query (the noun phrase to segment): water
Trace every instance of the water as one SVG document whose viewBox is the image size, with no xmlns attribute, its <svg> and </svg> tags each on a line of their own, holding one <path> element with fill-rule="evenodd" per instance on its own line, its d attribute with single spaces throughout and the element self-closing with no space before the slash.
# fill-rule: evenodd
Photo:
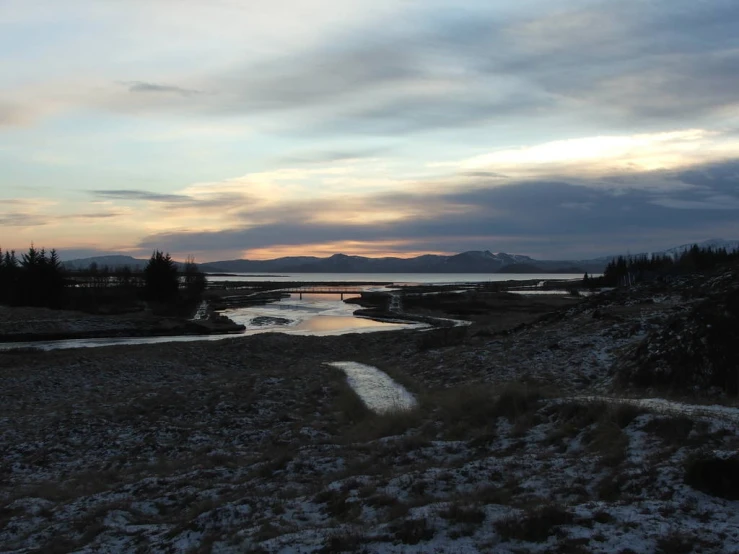
<svg viewBox="0 0 739 554">
<path fill-rule="evenodd" d="M 372 332 L 426 328 L 425 324 L 380 322 L 352 315 L 359 306 L 342 303 L 339 295 L 316 295 L 304 294 L 301 301 L 295 295 L 267 305 L 223 311 L 227 317 L 246 326 L 246 331 L 240 334 L 161 337 L 126 337 L 6 343 L 0 343 L 0 349 L 32 347 L 47 350 L 66 348 L 95 347 L 118 345 L 156 344 L 160 343 L 222 340 L 267 332 L 280 332 L 289 334 L 326 336 L 357 332 Z M 213 282 L 232 280 L 246 281 L 305 282 L 356 282 L 419 284 L 456 284 L 510 280 L 553 279 L 581 279 L 581 275 L 545 274 L 374 274 L 370 273 L 360 274 L 289 274 L 274 276 L 264 273 L 249 273 L 230 277 L 218 276 L 207 276 Z M 260 317 L 286 319 L 285 324 L 258 325 L 255 320 Z M 385 290 L 384 287 L 366 286 L 365 290 Z"/>
<path fill-rule="evenodd" d="M 302 301 L 294 294 L 289 297 L 267 305 L 227 310 L 222 313 L 234 321 L 247 327 L 246 335 L 270 331 L 283 332 L 291 334 L 333 335 L 351 332 L 371 332 L 425 327 L 423 325 L 408 323 L 393 323 L 379 322 L 366 318 L 354 316 L 353 312 L 358 309 L 358 305 L 346 304 L 340 300 L 340 295 L 322 295 L 303 294 Z M 280 324 L 259 325 L 260 318 L 283 319 L 289 321 Z"/>
<path fill-rule="evenodd" d="M 235 273 L 228 276 L 214 275 L 207 275 L 208 282 L 237 281 L 272 282 L 336 282 L 361 283 L 427 284 L 456 284 L 498 282 L 512 280 L 530 280 L 534 279 L 549 280 L 582 280 L 582 274 L 519 274 L 473 273 L 442 273 L 438 274 L 424 273 L 297 273 L 281 274 L 259 273 Z"/>
<path fill-rule="evenodd" d="M 340 369 L 346 373 L 348 383 L 369 409 L 377 413 L 384 413 L 396 411 L 404 411 L 412 409 L 417 405 L 417 401 L 412 394 L 385 373 L 375 367 L 354 362 L 333 362 L 327 364 Z"/>
<path fill-rule="evenodd" d="M 299 300 L 295 295 L 267 305 L 228 310 L 221 312 L 234 321 L 246 326 L 245 332 L 237 334 L 148 337 L 125 337 L 0 343 L 0 350 L 31 347 L 46 350 L 123 345 L 156 344 L 170 342 L 182 342 L 224 340 L 268 332 L 280 332 L 289 334 L 326 336 L 350 333 L 360 333 L 390 331 L 404 329 L 421 329 L 429 326 L 418 323 L 394 323 L 380 322 L 352 315 L 358 306 L 344 303 L 340 299 L 340 295 L 317 295 L 303 294 L 303 299 Z M 283 324 L 274 323 L 263 325 L 258 324 L 259 318 L 271 318 L 275 321 L 286 320 Z"/>
</svg>

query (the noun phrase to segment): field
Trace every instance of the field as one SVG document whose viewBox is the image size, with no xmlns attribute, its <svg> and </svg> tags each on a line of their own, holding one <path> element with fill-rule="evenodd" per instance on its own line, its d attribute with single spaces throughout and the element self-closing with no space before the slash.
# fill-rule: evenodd
<svg viewBox="0 0 739 554">
<path fill-rule="evenodd" d="M 736 274 L 730 273 L 582 299 L 545 298 L 525 299 L 492 293 L 462 300 L 431 301 L 406 308 L 420 313 L 473 319 L 471 327 L 327 337 L 305 337 L 270 334 L 220 341 L 39 352 L 0 352 L 0 454 L 0 551 L 9 552 L 725 552 L 739 549 L 738 411 L 732 394 L 708 381 L 672 383 L 666 378 L 645 386 L 634 369 L 644 357 L 640 349 L 678 348 L 690 340 L 672 341 L 667 331 L 684 329 L 698 309 L 737 289 Z M 342 373 L 325 362 L 354 361 L 376 366 L 410 390 L 419 402 L 414 410 L 377 415 L 368 410 L 349 387 Z M 672 402 L 639 402 L 655 396 Z"/>
</svg>

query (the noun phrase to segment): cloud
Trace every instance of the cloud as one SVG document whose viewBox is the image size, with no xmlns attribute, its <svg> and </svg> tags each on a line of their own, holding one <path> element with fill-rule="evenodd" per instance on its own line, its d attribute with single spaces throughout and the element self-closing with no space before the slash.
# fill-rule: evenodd
<svg viewBox="0 0 739 554">
<path fill-rule="evenodd" d="M 337 162 L 355 161 L 355 160 L 376 158 L 386 154 L 391 150 L 387 147 L 376 147 L 374 148 L 330 149 L 319 149 L 299 151 L 289 155 L 281 157 L 275 160 L 279 165 L 312 164 L 323 164 Z"/>
<path fill-rule="evenodd" d="M 139 81 L 133 81 L 129 82 L 123 82 L 122 84 L 128 87 L 129 92 L 134 93 L 176 94 L 177 95 L 187 97 L 204 94 L 202 91 L 174 86 L 151 83 Z"/>
<path fill-rule="evenodd" d="M 96 220 L 116 218 L 125 215 L 121 212 L 102 212 L 100 213 L 77 213 L 62 215 L 57 218 L 63 220 Z"/>
<path fill-rule="evenodd" d="M 285 205 L 262 214 L 263 221 L 205 233 L 164 232 L 145 237 L 138 245 L 141 249 L 164 248 L 173 251 L 206 253 L 210 250 L 241 252 L 247 250 L 322 245 L 340 240 L 361 243 L 397 243 L 409 251 L 482 248 L 511 251 L 546 257 L 577 257 L 602 254 L 606 248 L 618 253 L 633 244 L 644 244 L 664 237 L 664 248 L 679 239 L 688 242 L 717 230 L 739 232 L 734 211 L 718 208 L 720 204 L 739 206 L 739 181 L 717 180 L 714 187 L 686 186 L 684 173 L 665 172 L 660 181 L 674 184 L 649 190 L 641 182 L 645 175 L 637 173 L 622 177 L 619 187 L 585 186 L 581 183 L 535 180 L 501 185 L 495 180 L 484 186 L 430 194 L 414 193 L 371 195 L 350 202 L 345 208 L 323 206 L 324 211 L 336 210 L 335 217 L 329 220 L 316 218 L 317 203 L 310 201 Z M 358 209 L 371 213 L 392 210 L 401 217 L 369 223 L 344 217 Z M 736 161 L 694 169 L 703 175 L 726 174 L 727 166 L 736 167 Z M 548 244 L 553 251 L 542 250 Z"/>
<path fill-rule="evenodd" d="M 411 9 L 407 15 L 414 25 L 361 26 L 349 33 L 328 35 L 323 43 L 291 54 L 232 67 L 228 73 L 214 73 L 200 78 L 217 89 L 219 93 L 196 109 L 216 113 L 257 115 L 271 111 L 289 112 L 292 124 L 316 132 L 372 133 L 409 132 L 497 123 L 505 119 L 568 116 L 585 124 L 596 114 L 613 125 L 642 125 L 677 118 L 688 121 L 738 107 L 735 92 L 739 83 L 739 39 L 734 31 L 739 21 L 739 6 L 728 0 L 718 0 L 709 8 L 699 3 L 677 0 L 667 9 L 658 9 L 633 0 L 616 3 L 601 2 L 580 7 L 548 8 L 535 15 L 504 15 L 482 9 L 472 10 L 452 18 L 441 18 L 435 10 Z M 166 92 L 197 92 L 193 90 L 135 82 L 136 88 Z"/>
<path fill-rule="evenodd" d="M 50 220 L 39 215 L 19 212 L 12 212 L 10 213 L 0 213 L 0 225 L 10 227 L 26 227 L 26 228 L 46 225 Z"/>
<path fill-rule="evenodd" d="M 739 114 L 736 92 L 739 85 L 739 5 L 732 0 L 715 0 L 709 4 L 685 0 L 675 0 L 667 5 L 628 0 L 617 2 L 538 3 L 519 9 L 495 9 L 482 3 L 469 5 L 466 10 L 451 10 L 452 2 L 389 3 L 376 13 L 367 9 L 368 3 L 355 2 L 358 12 L 335 14 L 321 1 L 318 20 L 351 19 L 351 26 L 331 24 L 311 31 L 311 41 L 289 40 L 285 49 L 253 48 L 251 35 L 237 32 L 222 49 L 208 47 L 202 64 L 167 64 L 169 53 L 157 36 L 142 35 L 142 40 L 161 47 L 133 80 L 130 67 L 118 66 L 127 93 L 103 87 L 91 77 L 76 83 L 51 83 L 32 97 L 34 105 L 89 107 L 160 117 L 172 114 L 189 117 L 244 116 L 265 130 L 312 135 L 401 134 L 482 126 L 510 130 L 513 122 L 530 130 L 549 122 L 581 127 L 654 128 L 679 120 L 690 126 L 700 118 Z M 176 19 L 199 18 L 192 22 L 209 36 L 214 32 L 203 22 L 222 12 L 187 7 Z M 6 99 L 0 97 L 0 123 L 20 117 L 2 107 Z M 277 34 L 294 24 L 293 15 L 281 19 L 283 27 L 270 20 Z M 390 10 L 394 15 L 378 21 L 377 16 Z M 233 20 L 220 22 L 235 32 Z"/>
<path fill-rule="evenodd" d="M 139 200 L 151 202 L 164 202 L 169 203 L 186 202 L 190 202 L 194 199 L 188 196 L 176 194 L 164 194 L 138 190 L 93 190 L 89 193 L 98 198 L 121 200 Z"/>
</svg>

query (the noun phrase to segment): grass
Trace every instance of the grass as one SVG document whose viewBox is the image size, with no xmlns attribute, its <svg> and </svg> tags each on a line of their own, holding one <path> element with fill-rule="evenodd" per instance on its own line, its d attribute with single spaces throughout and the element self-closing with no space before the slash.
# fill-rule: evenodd
<svg viewBox="0 0 739 554">
<path fill-rule="evenodd" d="M 404 544 L 414 545 L 423 541 L 427 541 L 433 538 L 435 534 L 435 529 L 431 526 L 426 518 L 418 519 L 407 519 L 391 524 L 390 527 L 395 539 Z"/>
<path fill-rule="evenodd" d="M 468 524 L 479 525 L 483 523 L 486 517 L 485 511 L 480 506 L 460 504 L 455 502 L 451 504 L 446 508 L 438 513 L 443 518 L 457 524 Z"/>
<path fill-rule="evenodd" d="M 580 435 L 582 444 L 589 453 L 599 455 L 602 467 L 614 467 L 620 465 L 627 456 L 629 441 L 624 429 L 641 414 L 646 412 L 643 409 L 626 404 L 614 404 L 603 402 L 584 402 L 572 401 L 552 406 L 547 413 L 559 422 L 558 427 L 550 433 L 548 440 L 549 444 L 558 445 L 563 450 L 570 444 L 571 440 Z"/>
<path fill-rule="evenodd" d="M 315 495 L 314 500 L 316 503 L 325 504 L 324 509 L 327 515 L 339 521 L 346 522 L 355 520 L 361 515 L 362 507 L 361 502 L 354 501 L 350 501 L 351 495 L 349 491 L 326 489 Z"/>
<path fill-rule="evenodd" d="M 337 532 L 327 537 L 325 545 L 317 552 L 320 554 L 337 554 L 347 552 L 363 552 L 367 551 L 362 546 L 368 542 L 367 538 L 362 534 L 358 532 Z"/>
<path fill-rule="evenodd" d="M 468 326 L 458 326 L 456 327 L 447 327 L 428 331 L 419 334 L 416 344 L 419 351 L 422 351 L 453 346 L 458 346 L 464 343 L 467 336 Z"/>
<path fill-rule="evenodd" d="M 525 512 L 521 515 L 514 515 L 498 520 L 495 524 L 496 530 L 504 540 L 518 540 L 532 542 L 545 542 L 552 534 L 556 527 L 572 523 L 574 519 L 573 515 L 563 507 L 554 504 L 540 506 Z"/>
<path fill-rule="evenodd" d="M 523 421 L 534 413 L 539 408 L 539 401 L 544 395 L 538 388 L 516 383 L 512 383 L 502 387 L 480 384 L 445 389 L 429 395 L 421 402 L 436 407 L 438 417 L 443 423 L 445 437 L 453 439 L 479 439 L 484 436 L 489 442 L 494 437 L 498 419 L 503 417 L 514 423 Z"/>
<path fill-rule="evenodd" d="M 658 554 L 689 554 L 695 552 L 702 552 L 710 549 L 711 551 L 720 545 L 714 542 L 708 541 L 695 534 L 682 531 L 678 529 L 672 529 L 669 533 L 658 538 L 656 542 L 656 548 L 655 552 Z"/>
</svg>

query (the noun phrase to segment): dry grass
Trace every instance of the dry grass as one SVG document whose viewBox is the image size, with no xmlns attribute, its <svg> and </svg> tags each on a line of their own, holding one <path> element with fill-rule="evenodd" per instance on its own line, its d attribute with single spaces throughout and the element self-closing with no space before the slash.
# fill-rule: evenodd
<svg viewBox="0 0 739 554">
<path fill-rule="evenodd" d="M 545 542 L 552 534 L 556 527 L 572 523 L 574 519 L 573 515 L 563 507 L 555 505 L 544 505 L 527 511 L 520 515 L 509 516 L 495 523 L 495 528 L 504 540 L 518 540 L 532 542 Z"/>
<path fill-rule="evenodd" d="M 483 523 L 486 517 L 485 511 L 479 506 L 459 503 L 455 502 L 450 505 L 438 513 L 443 518 L 457 524 L 466 524 L 479 525 Z"/>
<path fill-rule="evenodd" d="M 564 450 L 574 437 L 581 435 L 581 442 L 590 453 L 599 455 L 603 465 L 609 467 L 618 466 L 626 457 L 629 445 L 628 437 L 622 430 L 646 410 L 626 404 L 613 404 L 602 402 L 581 402 L 573 401 L 549 407 L 549 416 L 556 418 L 559 423 L 558 427 L 550 433 L 548 440 L 550 444 L 559 445 Z"/>
<path fill-rule="evenodd" d="M 436 416 L 442 421 L 445 437 L 453 439 L 481 439 L 486 436 L 488 441 L 493 440 L 498 418 L 503 417 L 514 423 L 532 422 L 531 418 L 539 406 L 539 400 L 544 396 L 539 388 L 520 384 L 512 383 L 501 387 L 481 384 L 444 389 L 428 395 L 421 401 L 424 405 L 436 407 Z"/>
</svg>

